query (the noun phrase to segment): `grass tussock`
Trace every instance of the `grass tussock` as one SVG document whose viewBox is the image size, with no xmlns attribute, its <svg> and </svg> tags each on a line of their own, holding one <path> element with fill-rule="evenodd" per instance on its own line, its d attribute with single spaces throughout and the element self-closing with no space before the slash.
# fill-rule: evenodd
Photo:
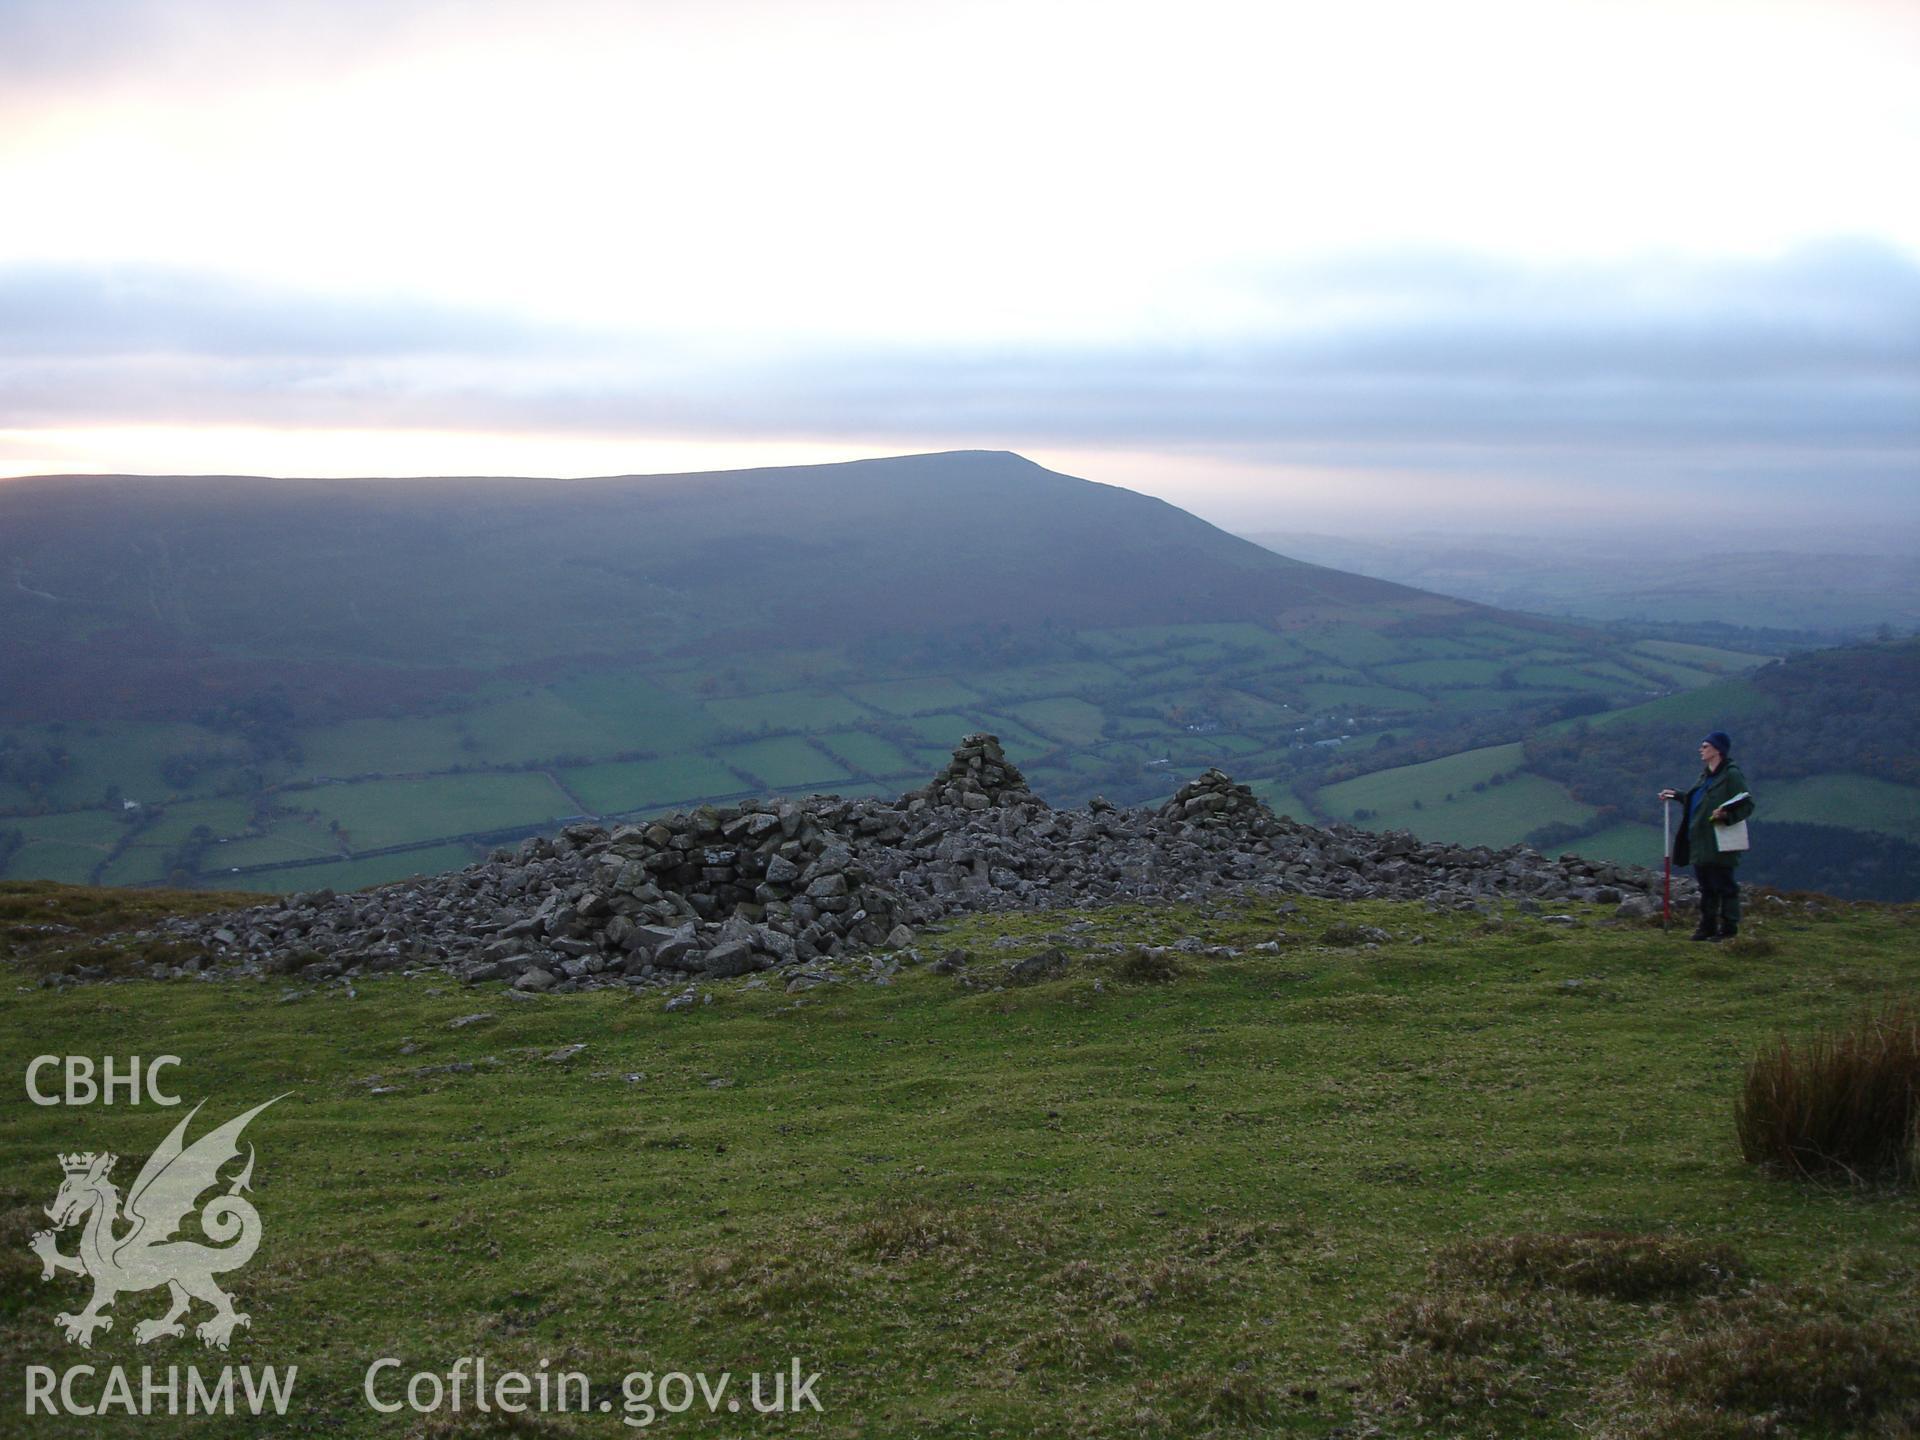
<svg viewBox="0 0 1920 1440">
<path fill-rule="evenodd" d="M 1794 1175 L 1836 1177 L 1856 1182 L 1920 1179 L 1920 1004 L 1905 998 L 1862 1013 L 1844 1027 L 1822 1031 L 1799 1044 L 1784 1035 L 1760 1052 L 1750 1065 L 1736 1111 L 1736 1128 L 1744 1159 Z"/>
<path fill-rule="evenodd" d="M 790 1313 L 832 1298 L 844 1277 L 831 1255 L 802 1249 L 759 1248 L 713 1251 L 695 1258 L 688 1266 L 677 1291 L 686 1297 L 708 1296 L 721 1313 L 738 1317 L 752 1316 L 771 1317 Z"/>
<path fill-rule="evenodd" d="M 1439 1355 L 1462 1356 L 1487 1355 L 1510 1348 L 1540 1331 L 1542 1318 L 1540 1303 L 1531 1298 L 1466 1290 L 1444 1290 L 1437 1294 L 1408 1301 L 1389 1312 L 1382 1326 L 1388 1337 L 1404 1346 Z"/>
<path fill-rule="evenodd" d="M 494 1410 L 482 1415 L 469 1410 L 456 1413 L 450 1410 L 439 1410 L 423 1418 L 407 1434 L 425 1440 L 498 1440 L 502 1437 L 549 1437 L 572 1433 L 562 1422 L 532 1413 L 507 1413 Z"/>
<path fill-rule="evenodd" d="M 1594 1358 L 1659 1316 L 1712 1303 L 1743 1267 L 1726 1248 L 1654 1235 L 1592 1232 L 1567 1234 L 1523 1234 L 1460 1245 L 1445 1252 L 1430 1266 L 1426 1288 L 1389 1309 L 1371 1326 L 1369 1362 L 1359 1407 L 1387 1432 L 1508 1435 L 1522 1416 L 1540 1419 L 1588 1406 Z"/>
<path fill-rule="evenodd" d="M 754 1242 L 710 1249 L 685 1262 L 671 1288 L 679 1295 L 732 1316 L 780 1316 L 818 1304 L 873 1294 L 911 1280 L 915 1267 L 928 1266 L 947 1278 L 1005 1269 L 1018 1270 L 1030 1259 L 1045 1256 L 1051 1244 L 1046 1226 L 1034 1219 L 1000 1214 L 984 1208 L 913 1204 L 850 1218 L 816 1218 L 761 1237 Z"/>
<path fill-rule="evenodd" d="M 1270 1422 L 1279 1416 L 1282 1402 L 1280 1393 L 1252 1369 L 1241 1364 L 1222 1373 L 1186 1373 L 1172 1376 L 1155 1390 L 1168 1409 L 1183 1419 L 1182 1433 L 1190 1433 L 1193 1427 L 1252 1426 Z"/>
<path fill-rule="evenodd" d="M 248 894 L 74 886 L 45 881 L 0 881 L 0 954 L 37 978 L 77 972 L 98 979 L 140 973 L 156 962 L 175 966 L 205 954 L 200 948 L 162 941 L 121 941 L 119 932 L 142 929 L 172 915 L 194 915 L 258 904 L 262 897 Z"/>
<path fill-rule="evenodd" d="M 976 1214 L 928 1205 L 908 1205 L 855 1223 L 846 1245 L 851 1254 L 882 1261 L 909 1261 L 943 1253 L 975 1255 L 985 1250 L 988 1241 Z"/>
<path fill-rule="evenodd" d="M 1162 1304 L 1189 1305 L 1203 1300 L 1213 1279 L 1205 1266 L 1184 1260 L 1162 1258 L 1120 1263 L 1076 1259 L 1062 1266 L 1055 1279 L 1064 1296 L 1074 1301 L 1118 1308 L 1150 1308 Z"/>
<path fill-rule="evenodd" d="M 1911 1326 L 1835 1314 L 1806 1314 L 1801 1303 L 1766 1291 L 1696 1319 L 1662 1339 L 1628 1376 L 1644 1397 L 1631 1417 L 1631 1433 L 1669 1440 L 1733 1440 L 1738 1437 L 1812 1433 L 1895 1437 L 1920 1433 L 1920 1345 Z"/>
<path fill-rule="evenodd" d="M 1015 1372 L 1055 1369 L 1078 1375 L 1113 1373 L 1130 1365 L 1139 1347 L 1136 1338 L 1111 1315 L 1097 1314 L 1090 1317 L 1077 1317 L 1031 1332 L 1014 1345 L 1009 1360 Z"/>
<path fill-rule="evenodd" d="M 1451 1249 L 1434 1264 L 1435 1278 L 1444 1282 L 1471 1282 L 1494 1288 L 1545 1287 L 1628 1302 L 1671 1299 L 1718 1290 L 1737 1277 L 1745 1267 L 1731 1249 L 1676 1237 L 1603 1231 L 1569 1234 L 1524 1234 L 1468 1243 Z"/>
<path fill-rule="evenodd" d="M 1363 1408 L 1397 1431 L 1407 1427 L 1417 1434 L 1505 1433 L 1503 1428 L 1516 1414 L 1546 1414 L 1548 1398 L 1565 1385 L 1577 1351 L 1588 1330 L 1585 1299 L 1533 1291 L 1495 1293 L 1465 1285 L 1444 1285 L 1392 1308 L 1379 1322 L 1374 1340 L 1375 1355 L 1364 1385 Z"/>
<path fill-rule="evenodd" d="M 1185 968 L 1175 953 L 1162 948 L 1135 946 L 1122 951 L 1113 957 L 1109 965 L 1109 973 L 1121 983 L 1139 985 L 1172 983 L 1185 973 Z"/>
<path fill-rule="evenodd" d="M 1236 1222 L 1195 1228 L 1187 1232 L 1180 1244 L 1181 1252 L 1210 1266 L 1254 1256 L 1292 1253 L 1314 1238 L 1314 1229 L 1301 1221 L 1260 1220 Z"/>
</svg>

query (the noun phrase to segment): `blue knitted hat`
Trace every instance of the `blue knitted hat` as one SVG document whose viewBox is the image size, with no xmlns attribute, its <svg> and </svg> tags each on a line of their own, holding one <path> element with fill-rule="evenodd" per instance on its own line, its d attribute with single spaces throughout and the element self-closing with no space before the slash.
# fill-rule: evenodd
<svg viewBox="0 0 1920 1440">
<path fill-rule="evenodd" d="M 1706 735 L 1703 739 L 1702 743 L 1713 746 L 1723 757 L 1729 756 L 1731 752 L 1731 741 L 1729 736 L 1724 732 L 1717 730 Z"/>
</svg>

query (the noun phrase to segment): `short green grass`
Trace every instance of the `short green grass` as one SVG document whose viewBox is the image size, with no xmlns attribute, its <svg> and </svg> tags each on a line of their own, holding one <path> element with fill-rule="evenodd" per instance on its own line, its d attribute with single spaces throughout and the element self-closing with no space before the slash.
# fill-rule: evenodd
<svg viewBox="0 0 1920 1440">
<path fill-rule="evenodd" d="M 1663 832 L 1659 825 L 1621 823 L 1568 842 L 1560 849 L 1588 858 L 1655 868 L 1663 864 Z"/>
<path fill-rule="evenodd" d="M 208 799 L 168 803 L 152 823 L 142 828 L 136 842 L 139 846 L 173 847 L 188 839 L 193 831 L 203 826 L 218 838 L 241 834 L 249 827 L 253 808 L 250 798 L 245 796 L 219 796 Z"/>
<path fill-rule="evenodd" d="M 1569 664 L 1531 664 L 1515 667 L 1514 674 L 1517 683 L 1524 687 L 1549 690 L 1590 691 L 1602 694 L 1612 694 L 1622 692 L 1623 682 L 1618 678 L 1592 672 L 1591 667 Z M 1643 686 L 1644 682 L 1632 681 L 1634 686 Z"/>
<path fill-rule="evenodd" d="M 1336 624 L 1317 627 L 1303 632 L 1298 637 L 1302 644 L 1318 652 L 1335 655 L 1348 664 L 1379 665 L 1418 657 L 1420 642 L 1407 642 L 1372 628 L 1349 624 Z"/>
<path fill-rule="evenodd" d="M 323 820 L 337 821 L 356 851 L 468 833 L 537 825 L 572 813 L 573 804 L 543 772 L 443 776 L 322 786 L 284 799 L 318 812 Z"/>
<path fill-rule="evenodd" d="M 1069 694 L 1121 684 L 1125 678 L 1124 672 L 1105 661 L 1081 660 L 971 672 L 967 681 L 991 699 L 999 701 Z"/>
<path fill-rule="evenodd" d="M 1331 682 L 1327 683 L 1310 683 L 1301 687 L 1310 711 L 1315 713 L 1334 712 L 1344 713 L 1356 710 L 1417 711 L 1429 708 L 1431 701 L 1414 691 L 1362 683 Z"/>
<path fill-rule="evenodd" d="M 1875 831 L 1920 843 L 1920 789 L 1866 776 L 1849 774 L 1829 774 L 1767 784 L 1764 797 L 1767 818 Z"/>
<path fill-rule="evenodd" d="M 540 688 L 504 698 L 462 715 L 465 733 L 473 737 L 476 758 L 506 764 L 549 761 L 562 756 L 594 757 L 631 749 L 661 749 L 651 736 L 643 734 L 642 714 L 602 714 L 553 688 Z"/>
<path fill-rule="evenodd" d="M 30 744 L 53 744 L 65 749 L 72 758 L 71 769 L 46 789 L 47 799 L 56 806 L 76 807 L 100 804 L 108 788 L 117 785 L 126 797 L 144 801 L 162 800 L 177 791 L 161 774 L 161 764 L 169 755 L 194 754 L 206 762 L 199 779 L 206 784 L 231 777 L 247 759 L 244 744 L 192 723 L 97 721 L 0 727 L 0 732 Z M 0 783 L 0 805 L 12 807 L 24 802 L 24 792 Z"/>
<path fill-rule="evenodd" d="M 1633 648 L 1643 653 L 1691 666 L 1722 672 L 1745 670 L 1764 664 L 1776 656 L 1676 641 L 1643 640 Z"/>
<path fill-rule="evenodd" d="M 93 867 L 105 860 L 127 831 L 123 818 L 101 809 L 34 817 L 7 818 L 5 828 L 17 830 L 23 838 L 23 844 L 5 863 L 5 873 L 14 878 L 39 877 L 84 884 Z"/>
<path fill-rule="evenodd" d="M 722 762 L 707 755 L 682 754 L 649 761 L 617 762 L 571 768 L 561 772 L 564 781 L 595 813 L 610 814 L 665 806 L 738 793 L 743 787 L 742 779 Z"/>
<path fill-rule="evenodd" d="M 841 731 L 818 736 L 818 743 L 844 763 L 850 770 L 875 776 L 912 775 L 918 771 L 914 760 L 897 746 L 881 737 L 858 731 Z"/>
<path fill-rule="evenodd" d="M 398 774 L 445 769 L 451 757 L 475 758 L 476 745 L 462 746 L 473 732 L 462 723 L 463 717 L 437 714 L 399 718 L 368 718 L 347 720 L 301 731 L 302 762 L 298 768 L 304 777 L 347 777 L 377 773 Z"/>
<path fill-rule="evenodd" d="M 1430 1293 L 1429 1262 L 1462 1242 L 1615 1228 L 1738 1253 L 1747 1283 L 1824 1295 L 1859 1320 L 1909 1321 L 1920 1258 L 1920 1203 L 1910 1194 L 1804 1187 L 1742 1164 L 1728 1115 L 1746 1058 L 1780 1026 L 1812 1026 L 1910 985 L 1914 911 L 1861 908 L 1790 920 L 1757 911 L 1767 945 L 1709 955 L 1658 929 L 1432 915 L 1417 906 L 1308 903 L 1288 914 L 1263 906 L 1137 911 L 969 919 L 922 945 L 972 951 L 974 972 L 1063 941 L 1171 942 L 1188 936 L 1243 948 L 1238 959 L 1081 955 L 1047 983 L 1006 990 L 909 967 L 886 986 L 838 983 L 793 996 L 729 981 L 685 1014 L 615 992 L 526 1001 L 428 976 L 315 987 L 286 982 L 15 989 L 0 1019 L 10 1065 L 40 1053 L 180 1055 L 170 1083 L 213 1124 L 285 1092 L 248 1132 L 264 1238 L 258 1259 L 229 1283 L 252 1321 L 224 1358 L 188 1342 L 135 1347 L 130 1331 L 155 1297 L 122 1296 L 117 1326 L 85 1357 L 61 1343 L 52 1316 L 85 1298 L 74 1276 L 43 1285 L 26 1245 L 61 1179 L 56 1151 L 115 1149 L 130 1171 L 182 1114 L 145 1108 L 41 1109 L 13 1101 L 0 1137 L 0 1358 L 15 1377 L 29 1364 L 298 1364 L 294 1433 L 478 1435 L 618 1432 L 618 1416 L 503 1427 L 500 1416 L 376 1417 L 359 1398 L 367 1363 L 391 1354 L 410 1372 L 481 1354 L 494 1366 L 577 1368 L 614 1399 L 627 1370 L 771 1371 L 800 1356 L 825 1409 L 779 1428 L 814 1435 L 1031 1436 L 1454 1434 L 1573 1436 L 1652 1401 L 1634 1366 L 1688 1305 L 1608 1303 L 1581 1344 L 1557 1355 L 1531 1406 L 1467 1405 L 1438 1419 L 1384 1402 L 1403 1384 L 1405 1313 Z M 45 945 L 24 927 L 47 915 L 97 929 L 88 894 L 0 887 L 0 934 L 18 949 Z M 660 1428 L 674 1434 L 771 1433 L 766 1423 L 690 1414 Z M 250 1422 L 155 1419 L 142 1434 L 259 1434 Z M 33 1434 L 92 1434 L 91 1423 L 36 1417 Z M 1353 944 L 1356 922 L 1389 932 L 1377 949 Z"/>
<path fill-rule="evenodd" d="M 484 855 L 486 847 L 460 843 L 448 843 L 409 850 L 393 855 L 278 868 L 256 874 L 221 874 L 217 866 L 210 867 L 212 882 L 236 889 L 274 894 L 330 888 L 341 893 L 418 876 L 434 876 L 469 865 Z"/>
<path fill-rule="evenodd" d="M 1765 694 L 1749 681 L 1737 679 L 1716 684 L 1710 690 L 1681 692 L 1629 708 L 1605 712 L 1574 721 L 1559 722 L 1562 726 L 1586 722 L 1596 728 L 1613 724 L 1665 723 L 1698 725 L 1703 728 L 1735 725 L 1742 720 L 1763 714 L 1772 706 Z"/>
<path fill-rule="evenodd" d="M 1299 821 L 1310 821 L 1314 813 L 1302 797 L 1287 782 L 1275 780 L 1254 781 L 1248 787 L 1266 803 L 1277 816 L 1288 816 Z"/>
<path fill-rule="evenodd" d="M 1434 708 L 1440 711 L 1457 714 L 1485 714 L 1507 709 L 1512 703 L 1514 693 L 1495 689 L 1453 689 L 1435 691 Z"/>
<path fill-rule="evenodd" d="M 1581 823 L 1596 814 L 1594 808 L 1575 801 L 1559 783 L 1517 769 L 1525 760 L 1518 742 L 1465 752 L 1424 763 L 1374 773 L 1318 791 L 1320 809 L 1331 818 L 1350 820 L 1362 809 L 1373 812 L 1361 822 L 1371 829 L 1406 828 L 1425 839 L 1468 845 L 1503 846 L 1527 831 L 1552 822 Z"/>
<path fill-rule="evenodd" d="M 955 707 L 978 704 L 981 698 L 978 691 L 956 679 L 944 675 L 863 684 L 850 687 L 849 693 L 875 709 L 896 715 L 909 715 Z"/>
<path fill-rule="evenodd" d="M 617 749 L 635 748 L 666 752 L 698 747 L 712 740 L 711 722 L 703 708 L 653 678 L 622 670 L 600 670 L 578 675 L 553 684 L 552 693 L 579 714 L 595 718 L 622 739 Z M 768 657 L 770 669 L 785 677 L 785 669 L 772 662 L 781 659 L 804 670 L 807 664 L 798 654 L 784 657 Z"/>
<path fill-rule="evenodd" d="M 1463 657 L 1414 661 L 1381 666 L 1376 671 L 1382 678 L 1403 684 L 1440 687 L 1455 686 L 1490 686 L 1496 683 L 1504 667 L 1498 660 Z"/>
<path fill-rule="evenodd" d="M 775 790 L 848 778 L 847 768 L 822 750 L 795 736 L 721 748 L 716 753 L 744 779 L 757 779 L 762 785 L 749 788 L 771 787 Z"/>
<path fill-rule="evenodd" d="M 1039 733 L 1076 745 L 1090 745 L 1100 740 L 1104 733 L 1104 715 L 1100 707 L 1083 700 L 1065 697 L 1032 701 L 1010 706 L 1011 712 Z"/>
<path fill-rule="evenodd" d="M 772 730 L 809 732 L 855 722 L 870 716 L 872 711 L 848 697 L 824 689 L 776 691 L 730 699 L 717 699 L 706 702 L 706 708 L 723 727 L 750 732 L 764 726 Z"/>
</svg>

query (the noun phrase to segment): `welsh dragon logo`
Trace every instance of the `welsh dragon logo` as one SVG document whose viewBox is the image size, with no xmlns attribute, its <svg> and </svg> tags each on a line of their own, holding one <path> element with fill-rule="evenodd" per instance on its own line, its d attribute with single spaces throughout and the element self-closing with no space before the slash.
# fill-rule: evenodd
<svg viewBox="0 0 1920 1440">
<path fill-rule="evenodd" d="M 239 1155 L 239 1138 L 246 1125 L 281 1096 L 249 1110 L 186 1146 L 184 1135 L 201 1106 L 196 1105 L 144 1164 L 127 1193 L 123 1214 L 120 1193 L 109 1177 L 119 1157 L 110 1153 L 78 1153 L 59 1157 L 65 1177 L 52 1205 L 45 1210 L 54 1228 L 34 1234 L 30 1247 L 43 1263 L 43 1282 L 66 1270 L 93 1278 L 92 1299 L 78 1315 L 61 1312 L 55 1319 L 68 1341 L 90 1349 L 95 1331 L 111 1330 L 114 1317 L 103 1313 L 120 1294 L 167 1286 L 172 1302 L 164 1317 L 139 1321 L 133 1329 L 137 1344 L 185 1334 L 182 1318 L 196 1298 L 213 1306 L 215 1314 L 194 1328 L 204 1344 L 226 1350 L 235 1327 L 251 1325 L 213 1278 L 243 1267 L 254 1255 L 262 1232 L 259 1214 L 240 1192 L 249 1189 L 255 1157 L 249 1143 L 245 1168 L 198 1212 L 201 1230 L 212 1244 L 174 1237 L 201 1196 L 219 1183 L 219 1170 Z M 56 1247 L 56 1232 L 77 1224 L 83 1225 L 77 1255 L 62 1254 Z"/>
</svg>

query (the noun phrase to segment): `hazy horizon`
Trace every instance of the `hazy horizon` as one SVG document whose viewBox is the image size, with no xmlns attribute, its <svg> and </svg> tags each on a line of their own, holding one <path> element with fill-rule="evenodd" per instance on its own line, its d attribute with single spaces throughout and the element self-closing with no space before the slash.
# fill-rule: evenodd
<svg viewBox="0 0 1920 1440">
<path fill-rule="evenodd" d="M 1673 515 L 1538 509 L 1501 513 L 1461 508 L 1342 509 L 1336 501 L 1319 508 L 1296 497 L 1267 497 L 1256 493 L 1223 494 L 1149 474 L 1120 476 L 1027 452 L 1010 451 L 1058 473 L 1161 498 L 1228 533 L 1264 544 L 1291 536 L 1363 546 L 1543 544 L 1561 550 L 1588 548 L 1600 553 L 1625 553 L 1644 546 L 1651 554 L 1680 551 L 1694 544 L 1694 532 Z M 1865 526 L 1828 515 L 1820 518 L 1753 516 L 1732 509 L 1717 517 L 1711 549 L 1718 554 L 1771 551 L 1810 555 L 1905 556 L 1920 548 L 1920 515 L 1902 506 L 1881 524 Z M 220 477 L 275 482 L 317 480 L 404 484 L 420 480 L 479 479 L 556 483 L 629 477 L 639 479 L 762 468 L 784 469 L 899 457 L 875 452 L 788 461 L 776 454 L 706 471 L 681 468 L 548 475 L 475 469 L 426 472 L 416 474 L 296 472 L 272 474 L 241 468 L 194 471 L 124 470 L 0 473 L 0 488 L 11 482 L 97 475 L 145 479 Z M 1114 464 L 1107 472 L 1133 468 Z"/>
</svg>

